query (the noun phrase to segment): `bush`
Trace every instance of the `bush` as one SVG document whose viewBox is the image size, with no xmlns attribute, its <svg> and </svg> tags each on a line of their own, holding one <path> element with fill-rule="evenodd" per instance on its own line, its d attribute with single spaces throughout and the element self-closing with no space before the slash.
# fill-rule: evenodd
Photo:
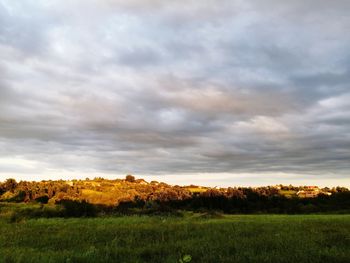
<svg viewBox="0 0 350 263">
<path fill-rule="evenodd" d="M 84 200 L 82 201 L 78 201 L 66 199 L 65 199 L 58 201 L 58 204 L 62 205 L 64 209 L 64 215 L 68 217 L 93 217 L 97 216 L 97 207 L 94 205 L 89 203 Z"/>
<path fill-rule="evenodd" d="M 16 195 L 4 201 L 10 202 L 14 202 L 18 203 L 23 202 L 26 196 L 26 195 L 25 191 L 19 191 Z"/>
<path fill-rule="evenodd" d="M 42 196 L 35 198 L 35 201 L 42 204 L 47 204 L 49 200 L 49 197 L 47 195 L 43 195 L 45 196 Z"/>
</svg>

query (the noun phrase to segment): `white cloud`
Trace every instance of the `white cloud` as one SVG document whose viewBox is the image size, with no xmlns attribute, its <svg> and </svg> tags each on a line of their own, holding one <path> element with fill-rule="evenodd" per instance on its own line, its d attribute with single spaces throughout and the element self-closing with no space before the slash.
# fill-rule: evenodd
<svg viewBox="0 0 350 263">
<path fill-rule="evenodd" d="M 239 121 L 235 124 L 233 128 L 242 129 L 243 131 L 252 132 L 258 132 L 270 134 L 288 133 L 290 131 L 288 127 L 280 121 L 274 118 L 265 116 L 256 116 L 254 117 L 248 121 Z"/>
</svg>

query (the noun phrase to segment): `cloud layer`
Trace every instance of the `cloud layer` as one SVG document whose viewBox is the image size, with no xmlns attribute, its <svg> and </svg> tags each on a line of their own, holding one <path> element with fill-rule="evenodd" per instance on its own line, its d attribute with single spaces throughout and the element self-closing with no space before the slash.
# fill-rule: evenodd
<svg viewBox="0 0 350 263">
<path fill-rule="evenodd" d="M 185 1 L 166 2 L 154 0 L 132 1 L 91 0 L 85 1 L 12 1 L 0 0 L 0 161 L 0 180 L 10 174 L 36 173 L 48 177 L 54 172 L 117 174 L 130 173 L 151 175 L 198 174 L 207 173 L 213 175 L 222 173 L 229 174 L 286 173 L 318 176 L 320 180 L 348 179 L 350 170 L 350 35 L 349 1 L 310 0 L 287 2 L 274 0 L 262 1 Z"/>
</svg>

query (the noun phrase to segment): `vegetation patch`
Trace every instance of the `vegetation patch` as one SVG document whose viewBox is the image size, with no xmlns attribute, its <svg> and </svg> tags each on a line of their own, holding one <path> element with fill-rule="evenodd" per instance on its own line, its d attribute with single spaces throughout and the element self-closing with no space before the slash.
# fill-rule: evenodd
<svg viewBox="0 0 350 263">
<path fill-rule="evenodd" d="M 248 262 L 277 262 L 281 263 L 298 262 L 329 262 L 347 262 L 350 257 L 350 215 L 224 215 L 219 218 L 207 218 L 196 214 L 187 213 L 182 218 L 169 216 L 136 216 L 84 218 L 42 218 L 25 220 L 17 223 L 10 223 L 0 217 L 0 262 L 92 262 L 96 263 L 121 262 L 125 263 L 144 262 L 162 262 L 166 263 L 185 262 L 199 262 L 203 263 L 222 262 L 235 262 L 239 263 Z"/>
</svg>

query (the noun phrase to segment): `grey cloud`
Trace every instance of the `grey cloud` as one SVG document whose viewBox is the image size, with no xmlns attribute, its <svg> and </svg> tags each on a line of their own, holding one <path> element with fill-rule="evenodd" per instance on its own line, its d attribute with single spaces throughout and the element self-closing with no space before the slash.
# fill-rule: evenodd
<svg viewBox="0 0 350 263">
<path fill-rule="evenodd" d="M 28 1 L 20 3 L 1 1 L 0 9 L 0 158 L 21 156 L 25 159 L 38 161 L 37 171 L 62 170 L 154 174 L 241 172 L 281 172 L 324 175 L 331 173 L 343 178 L 349 171 L 349 120 L 348 116 L 349 66 L 346 60 L 349 56 L 347 31 L 350 21 L 344 12 L 348 6 L 347 1 L 295 1 L 288 3 L 272 0 L 261 3 L 250 1 L 224 1 L 219 4 L 215 1 L 189 1 L 184 8 L 181 2 L 165 3 L 161 1 L 91 1 L 75 1 L 62 5 L 59 0 L 48 3 Z M 0 166 L 1 172 L 15 172 L 14 167 Z"/>
<path fill-rule="evenodd" d="M 140 48 L 142 49 L 137 49 L 129 51 L 127 51 L 120 56 L 118 60 L 118 63 L 128 65 L 135 67 L 139 67 L 151 65 L 158 65 L 161 59 L 161 56 L 154 51 L 149 49 L 144 49 Z"/>
</svg>

